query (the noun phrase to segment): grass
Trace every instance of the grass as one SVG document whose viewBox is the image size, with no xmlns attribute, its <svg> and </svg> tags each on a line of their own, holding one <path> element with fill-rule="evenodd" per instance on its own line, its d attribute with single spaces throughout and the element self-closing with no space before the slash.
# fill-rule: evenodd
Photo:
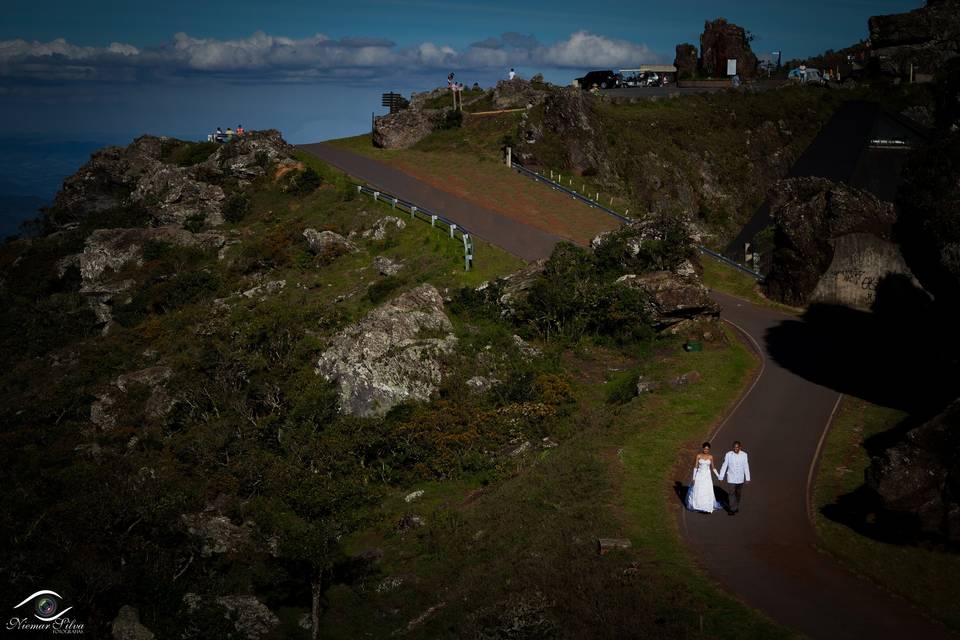
<svg viewBox="0 0 960 640">
<path fill-rule="evenodd" d="M 710 344 L 702 353 L 686 354 L 674 338 L 658 345 L 653 355 L 624 353 L 588 344 L 558 355 L 564 369 L 571 372 L 579 407 L 559 429 L 560 446 L 506 460 L 501 481 L 488 483 L 485 476 L 409 486 L 426 491 L 422 499 L 406 504 L 401 492 L 383 503 L 380 524 L 354 537 L 349 544 L 352 554 L 376 548 L 383 554 L 378 573 L 356 588 L 337 587 L 330 592 L 322 636 L 330 638 L 384 637 L 403 629 L 412 638 L 499 637 L 621 638 L 628 637 L 787 638 L 788 633 L 721 592 L 699 570 L 678 539 L 676 501 L 671 491 L 674 463 L 708 432 L 735 400 L 756 364 L 750 353 L 727 333 L 726 341 Z M 701 383 L 687 387 L 664 386 L 655 393 L 614 407 L 605 400 L 611 379 L 635 369 L 662 381 L 696 368 L 704 377 Z M 596 548 L 598 537 L 630 537 L 633 548 L 599 557 Z M 424 527 L 398 533 L 396 523 L 414 514 L 426 521 Z M 377 588 L 387 576 L 404 580 L 394 591 L 378 592 Z M 422 623 L 407 625 L 433 608 Z"/>
<path fill-rule="evenodd" d="M 956 606 L 956 598 L 960 588 L 960 555 L 922 546 L 889 544 L 861 535 L 851 528 L 828 518 L 822 512 L 823 507 L 835 503 L 839 497 L 852 492 L 863 484 L 864 472 L 871 462 L 863 444 L 869 437 L 892 429 L 907 416 L 903 412 L 872 404 L 857 398 L 846 396 L 829 433 L 820 463 L 813 494 L 815 521 L 822 547 L 851 569 L 869 578 L 883 587 L 914 603 L 954 631 L 960 631 L 960 611 Z"/>
<path fill-rule="evenodd" d="M 620 224 L 617 220 L 530 180 L 505 167 L 499 156 L 500 139 L 514 122 L 513 113 L 500 116 L 468 118 L 462 129 L 436 131 L 410 150 L 384 150 L 373 147 L 367 135 L 331 141 L 335 145 L 389 164 L 437 188 L 457 195 L 479 205 L 580 244 L 586 244 L 599 233 L 615 228 Z"/>
<path fill-rule="evenodd" d="M 781 304 L 764 296 L 756 279 L 739 270 L 708 256 L 701 256 L 700 263 L 703 268 L 702 280 L 707 287 L 747 301 L 793 315 L 801 313 L 800 309 Z"/>
</svg>

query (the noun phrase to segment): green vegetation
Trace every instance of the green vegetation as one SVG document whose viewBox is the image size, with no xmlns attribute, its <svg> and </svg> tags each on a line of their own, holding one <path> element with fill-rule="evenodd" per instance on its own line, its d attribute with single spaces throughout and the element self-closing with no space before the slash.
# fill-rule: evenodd
<svg viewBox="0 0 960 640">
<path fill-rule="evenodd" d="M 751 276 L 720 261 L 704 255 L 700 257 L 699 261 L 702 268 L 702 280 L 707 287 L 748 301 L 758 305 L 765 306 L 793 315 L 797 314 L 800 310 L 771 300 L 762 295 L 758 281 Z"/>
<path fill-rule="evenodd" d="M 947 625 L 954 631 L 960 630 L 960 614 L 955 605 L 955 595 L 960 587 L 960 556 L 933 546 L 888 544 L 860 534 L 849 526 L 824 516 L 823 509 L 862 486 L 865 472 L 870 463 L 870 457 L 863 444 L 872 437 L 888 431 L 907 417 L 903 412 L 871 404 L 858 398 L 846 396 L 832 425 L 824 449 L 813 493 L 815 521 L 822 546 L 851 569 L 910 601 Z"/>
</svg>

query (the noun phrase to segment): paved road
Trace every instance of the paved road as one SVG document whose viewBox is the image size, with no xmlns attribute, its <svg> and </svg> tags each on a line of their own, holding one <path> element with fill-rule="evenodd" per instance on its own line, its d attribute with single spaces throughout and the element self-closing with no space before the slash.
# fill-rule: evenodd
<svg viewBox="0 0 960 640">
<path fill-rule="evenodd" d="M 816 536 L 809 518 L 808 499 L 811 469 L 818 458 L 822 440 L 840 394 L 806 380 L 778 365 L 767 353 L 765 336 L 772 327 L 801 320 L 718 293 L 713 294 L 723 307 L 722 317 L 749 335 L 763 359 L 763 369 L 751 388 L 715 436 L 715 453 L 721 456 L 733 439 L 741 439 L 750 455 L 753 482 L 745 487 L 743 509 L 739 515 L 682 513 L 682 535 L 710 574 L 739 597 L 781 623 L 814 638 L 951 638 L 942 627 L 923 618 L 913 607 L 842 569 L 834 560 L 815 550 Z M 373 160 L 323 144 L 300 146 L 352 175 L 399 196 L 437 210 L 487 240 L 529 260 L 547 255 L 559 238 L 464 201 Z"/>
<path fill-rule="evenodd" d="M 753 481 L 744 488 L 742 512 L 732 517 L 719 510 L 710 515 L 681 511 L 681 531 L 707 571 L 738 596 L 781 623 L 814 638 L 930 638 L 950 637 L 942 627 L 923 618 L 913 607 L 841 568 L 832 558 L 815 550 L 816 536 L 809 517 L 809 480 L 828 424 L 840 398 L 839 393 L 805 380 L 780 366 L 766 353 L 765 334 L 778 324 L 800 320 L 718 293 L 713 294 L 723 308 L 723 317 L 747 334 L 761 355 L 764 367 L 753 386 L 713 438 L 715 454 L 720 461 L 734 439 L 740 439 L 749 455 Z M 689 477 L 678 479 L 689 485 Z"/>
<path fill-rule="evenodd" d="M 298 145 L 300 148 L 335 166 L 375 188 L 380 189 L 450 219 L 476 236 L 528 261 L 549 257 L 553 247 L 561 238 L 435 188 L 399 170 L 369 158 L 323 143 Z"/>
</svg>

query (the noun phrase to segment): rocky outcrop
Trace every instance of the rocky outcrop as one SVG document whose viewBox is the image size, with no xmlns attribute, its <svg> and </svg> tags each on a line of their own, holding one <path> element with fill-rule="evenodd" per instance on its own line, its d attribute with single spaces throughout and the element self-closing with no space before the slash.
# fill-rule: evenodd
<svg viewBox="0 0 960 640">
<path fill-rule="evenodd" d="M 152 243 L 168 244 L 180 247 L 199 247 L 213 250 L 224 246 L 225 236 L 215 233 L 194 233 L 175 227 L 107 229 L 96 230 L 87 237 L 83 253 L 74 259 L 81 273 L 81 293 L 87 295 L 98 321 L 105 324 L 111 321 L 110 307 L 116 295 L 130 289 L 137 281 L 133 278 L 122 275 L 129 267 L 142 267 L 144 260 L 144 248 Z"/>
<path fill-rule="evenodd" d="M 270 163 L 293 160 L 293 148 L 285 142 L 277 131 L 269 130 L 250 133 L 221 145 L 204 161 L 192 166 L 178 166 L 167 161 L 166 152 L 188 144 L 168 137 L 142 136 L 126 147 L 109 147 L 95 153 L 85 165 L 66 181 L 45 216 L 45 223 L 54 230 L 71 223 L 79 221 L 96 212 L 125 207 L 140 207 L 158 225 L 182 225 L 188 218 L 201 217 L 205 223 L 215 225 L 223 222 L 221 210 L 225 195 L 219 183 L 227 176 L 248 179 L 263 174 Z"/>
<path fill-rule="evenodd" d="M 647 295 L 646 310 L 655 328 L 660 331 L 679 332 L 691 321 L 701 319 L 718 320 L 720 313 L 720 306 L 709 297 L 709 290 L 696 279 L 685 278 L 668 271 L 657 271 L 638 275 L 632 274 L 624 275 L 617 280 L 617 284 L 638 289 Z"/>
<path fill-rule="evenodd" d="M 333 256 L 357 251 L 357 247 L 351 242 L 339 234 L 326 230 L 320 232 L 311 228 L 307 228 L 303 233 L 310 249 L 315 254 L 329 256 Z"/>
<path fill-rule="evenodd" d="M 869 309 L 873 302 L 877 285 L 890 274 L 900 274 L 919 286 L 893 242 L 893 228 L 896 218 L 893 206 L 866 192 L 821 178 L 804 177 L 780 181 L 774 190 L 771 212 L 776 224 L 775 246 L 771 269 L 765 284 L 767 295 L 784 303 L 798 306 L 817 301 Z"/>
<path fill-rule="evenodd" d="M 373 140 L 374 146 L 387 149 L 404 149 L 412 146 L 428 135 L 441 124 L 448 110 L 431 110 L 407 109 L 396 113 L 376 118 L 374 123 Z"/>
<path fill-rule="evenodd" d="M 135 385 L 141 385 L 148 388 L 149 394 L 144 404 L 140 409 L 144 417 L 154 419 L 167 416 L 177 401 L 167 392 L 166 384 L 173 374 L 172 368 L 164 366 L 156 366 L 120 375 L 113 381 L 111 389 L 97 396 L 90 409 L 90 420 L 102 430 L 110 430 L 118 425 L 117 406 Z"/>
<path fill-rule="evenodd" d="M 676 44 L 674 65 L 677 69 L 677 74 L 679 79 L 685 79 L 690 78 L 696 75 L 698 70 L 698 52 L 695 45 L 687 43 Z"/>
<path fill-rule="evenodd" d="M 341 412 L 361 416 L 383 415 L 392 407 L 406 400 L 427 401 L 436 390 L 444 375 L 443 356 L 451 352 L 457 343 L 450 321 L 444 313 L 442 297 L 433 285 L 422 285 L 375 309 L 357 323 L 338 333 L 317 363 L 316 372 L 338 385 Z"/>
<path fill-rule="evenodd" d="M 700 40 L 701 68 L 705 75 L 720 78 L 727 76 L 727 60 L 736 59 L 736 71 L 740 77 L 746 79 L 754 77 L 757 71 L 758 61 L 756 55 L 752 52 L 746 32 L 742 27 L 728 22 L 721 17 L 713 21 L 706 21 Z"/>
<path fill-rule="evenodd" d="M 396 261 L 384 256 L 376 256 L 373 261 L 373 266 L 381 276 L 392 276 L 397 274 L 402 269 L 404 265 L 403 261 Z"/>
<path fill-rule="evenodd" d="M 518 78 L 511 80 L 500 80 L 494 89 L 493 96 L 494 105 L 498 109 L 525 108 L 542 103 L 548 94 L 546 90 L 534 86 L 532 82 Z"/>
<path fill-rule="evenodd" d="M 214 597 L 210 596 L 203 596 L 193 593 L 188 593 L 182 598 L 187 610 L 192 613 L 204 610 L 214 604 L 223 612 L 223 616 L 226 620 L 230 621 L 237 635 L 232 637 L 243 637 L 249 640 L 259 640 L 266 637 L 272 637 L 281 624 L 279 618 L 265 605 L 254 596 L 240 595 Z"/>
<path fill-rule="evenodd" d="M 954 543 L 960 543 L 960 400 L 956 400 L 939 415 L 928 422 L 909 431 L 900 443 L 886 450 L 882 455 L 874 457 L 866 475 L 867 484 L 880 495 L 887 509 L 915 518 L 921 532 L 944 538 Z"/>
<path fill-rule="evenodd" d="M 540 122 L 535 123 L 524 113 L 518 128 L 518 150 L 520 161 L 527 163 L 537 164 L 536 143 L 545 137 L 561 143 L 564 149 L 565 168 L 577 172 L 595 172 L 605 175 L 610 173 L 609 161 L 600 124 L 590 108 L 590 102 L 596 99 L 587 92 L 568 87 L 551 92 L 543 103 L 543 116 Z"/>
<path fill-rule="evenodd" d="M 204 164 L 205 168 L 214 170 L 223 174 L 243 179 L 251 179 L 264 175 L 270 165 L 283 162 L 294 162 L 295 148 L 286 142 L 278 130 L 251 131 L 241 137 L 235 137 L 229 143 L 220 145 Z"/>
<path fill-rule="evenodd" d="M 228 553 L 237 553 L 250 548 L 252 544 L 251 522 L 240 525 L 234 524 L 230 518 L 213 510 L 198 513 L 181 515 L 181 519 L 189 534 L 202 540 L 201 553 L 202 557 Z"/>
<path fill-rule="evenodd" d="M 546 267 L 547 260 L 542 259 L 532 263 L 516 272 L 500 278 L 494 283 L 484 282 L 476 290 L 483 295 L 486 302 L 498 306 L 503 316 L 508 317 L 515 316 L 527 297 L 529 290 L 543 273 Z"/>
<path fill-rule="evenodd" d="M 113 621 L 111 625 L 111 636 L 112 640 L 152 640 L 156 637 L 151 631 L 140 622 L 139 613 L 137 609 L 128 605 L 121 607 L 116 618 Z"/>
<path fill-rule="evenodd" d="M 943 67 L 949 60 L 960 57 L 960 0 L 928 0 L 924 7 L 905 13 L 870 17 L 868 21 L 872 59 L 878 63 L 883 71 L 897 75 L 908 75 L 912 64 L 914 73 L 932 74 Z"/>
<path fill-rule="evenodd" d="M 364 231 L 361 235 L 365 238 L 369 238 L 378 241 L 383 241 L 389 236 L 391 232 L 403 230 L 406 226 L 406 222 L 395 216 L 386 216 L 377 220 L 373 227 Z"/>
</svg>

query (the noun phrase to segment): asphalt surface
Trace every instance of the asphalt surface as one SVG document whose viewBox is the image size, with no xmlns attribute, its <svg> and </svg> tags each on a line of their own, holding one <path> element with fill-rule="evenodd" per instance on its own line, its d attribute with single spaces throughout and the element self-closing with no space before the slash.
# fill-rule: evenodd
<svg viewBox="0 0 960 640">
<path fill-rule="evenodd" d="M 323 143 L 297 145 L 324 161 L 365 182 L 372 187 L 389 193 L 451 220 L 475 236 L 502 248 L 515 255 L 529 261 L 549 257 L 554 245 L 563 238 L 533 227 L 431 186 L 399 170 L 369 158 Z"/>
<path fill-rule="evenodd" d="M 782 624 L 814 638 L 952 638 L 939 624 L 927 620 L 917 609 L 840 567 L 831 557 L 817 550 L 808 497 L 809 485 L 828 426 L 841 394 L 809 381 L 778 365 L 767 352 L 766 335 L 774 326 L 801 320 L 716 292 L 712 295 L 723 307 L 722 317 L 747 335 L 762 359 L 762 369 L 750 390 L 711 439 L 718 468 L 734 440 L 740 440 L 749 456 L 752 481 L 744 487 L 741 511 L 733 517 L 720 510 L 707 515 L 681 510 L 681 531 L 687 543 L 710 575 L 748 604 L 760 610 Z M 689 486 L 690 476 L 673 479 Z M 715 480 L 715 488 L 723 490 L 730 486 Z"/>
<path fill-rule="evenodd" d="M 750 457 L 752 480 L 744 489 L 740 514 L 731 517 L 720 511 L 705 515 L 679 509 L 682 536 L 707 572 L 733 594 L 780 623 L 813 638 L 952 638 L 942 626 L 925 618 L 915 607 L 842 568 L 830 557 L 817 550 L 809 503 L 810 484 L 826 432 L 841 397 L 839 393 L 810 381 L 779 365 L 768 352 L 767 333 L 785 323 L 803 321 L 714 291 L 713 296 L 723 307 L 722 318 L 743 332 L 762 359 L 763 365 L 753 384 L 712 438 L 714 454 L 720 461 L 734 439 L 741 440 Z M 324 144 L 307 144 L 300 147 L 357 178 L 444 215 L 488 241 L 528 260 L 547 256 L 560 238 L 447 194 L 379 162 Z M 779 361 L 803 361 L 810 353 L 796 353 L 794 358 L 785 357 L 780 344 Z M 728 485 L 714 482 L 720 498 Z M 689 485 L 690 474 L 673 480 Z M 799 344 L 791 348 L 803 351 L 805 347 Z"/>
</svg>

